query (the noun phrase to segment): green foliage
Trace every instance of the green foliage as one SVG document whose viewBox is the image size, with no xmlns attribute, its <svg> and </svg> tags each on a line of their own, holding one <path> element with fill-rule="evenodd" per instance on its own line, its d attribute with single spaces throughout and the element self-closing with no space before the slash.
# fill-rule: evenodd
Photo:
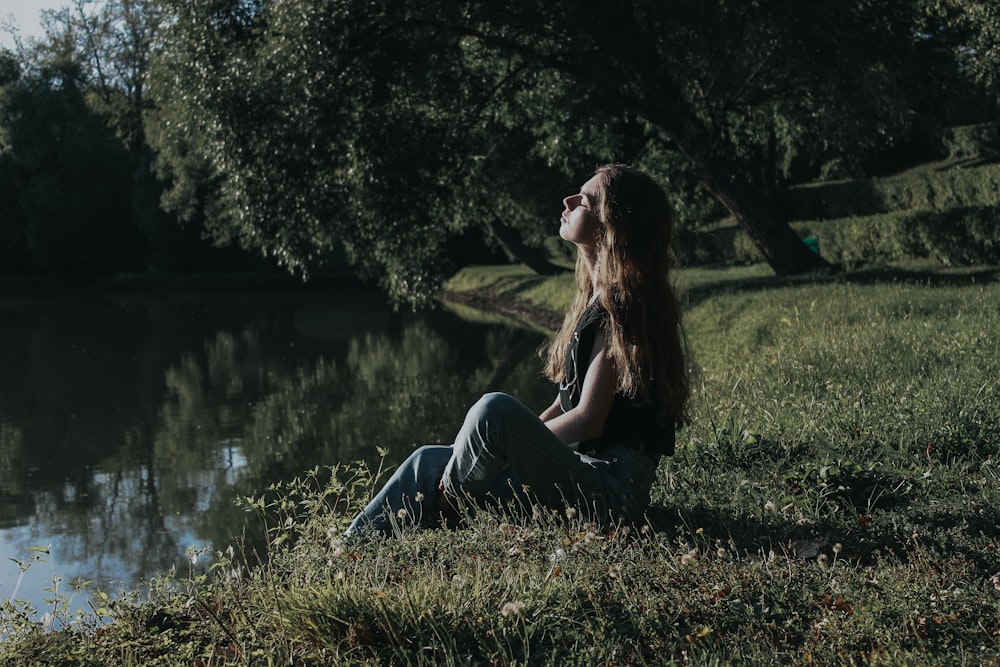
<svg viewBox="0 0 1000 667">
<path fill-rule="evenodd" d="M 1000 203 L 1000 168 L 995 163 L 979 166 L 924 166 L 894 177 L 811 184 L 790 189 L 782 197 L 784 208 L 794 220 L 792 226 L 801 237 L 818 236 L 821 255 L 834 263 L 854 266 L 870 262 L 890 262 L 909 259 L 932 258 L 944 265 L 969 265 L 998 262 L 996 208 Z M 730 224 L 703 231 L 683 231 L 678 240 L 679 253 L 686 264 L 723 263 L 750 263 L 760 261 L 760 255 L 741 229 Z M 987 126 L 977 126 L 954 136 L 968 136 L 962 145 L 973 146 L 973 137 L 986 138 L 990 136 Z"/>
<path fill-rule="evenodd" d="M 858 216 L 865 216 L 906 211 L 942 210 L 978 206 L 995 206 L 1000 204 L 1000 165 L 988 164 L 983 166 L 962 168 L 958 167 L 913 170 L 895 177 L 812 184 L 789 189 L 782 197 L 782 206 L 791 220 L 820 220 Z"/>
<path fill-rule="evenodd" d="M 1000 127 L 995 123 L 968 125 L 949 128 L 943 133 L 942 141 L 950 159 L 992 158 L 1000 154 Z"/>
<path fill-rule="evenodd" d="M 929 17 L 931 27 L 954 52 L 956 59 L 965 71 L 981 84 L 995 91 L 1000 83 L 1000 55 L 995 47 L 1000 40 L 1000 10 L 995 3 L 985 0 L 921 0 Z"/>
<path fill-rule="evenodd" d="M 14 190 L 2 205 L 11 212 L 3 221 L 4 235 L 12 240 L 13 254 L 20 252 L 20 261 L 4 267 L 7 271 L 23 268 L 26 262 L 44 270 L 99 272 L 134 268 L 142 254 L 139 238 L 130 220 L 130 168 L 126 154 L 99 117 L 88 108 L 76 67 L 62 62 L 33 75 L 24 75 L 0 89 L 0 127 L 4 128 L 0 164 L 0 170 L 6 178 L 2 187 Z"/>
<path fill-rule="evenodd" d="M 171 211 L 203 225 L 216 241 L 240 243 L 305 274 L 342 244 L 359 272 L 380 282 L 395 302 L 423 303 L 475 242 L 468 232 L 496 219 L 515 227 L 535 246 L 555 228 L 559 199 L 586 175 L 587 166 L 610 160 L 630 161 L 651 171 L 668 185 L 684 226 L 720 214 L 698 186 L 706 185 L 742 223 L 761 228 L 771 223 L 760 198 L 776 194 L 778 178 L 800 177 L 834 155 L 857 163 L 905 135 L 911 123 L 911 60 L 918 17 L 911 3 L 897 1 L 876 9 L 865 2 L 802 6 L 785 2 L 683 3 L 667 12 L 656 2 L 641 2 L 624 12 L 614 7 L 587 8 L 588 21 L 565 21 L 561 8 L 525 2 L 370 6 L 363 2 L 195 3 L 163 0 L 168 26 L 149 81 L 156 107 L 145 116 L 160 175 L 170 184 L 164 200 Z M 784 254 L 798 255 L 794 242 Z"/>
</svg>

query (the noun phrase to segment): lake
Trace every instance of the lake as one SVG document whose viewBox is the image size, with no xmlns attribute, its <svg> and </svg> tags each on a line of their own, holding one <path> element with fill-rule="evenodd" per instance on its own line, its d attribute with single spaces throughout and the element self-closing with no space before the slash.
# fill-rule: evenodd
<svg viewBox="0 0 1000 667">
<path fill-rule="evenodd" d="M 64 593 L 78 577 L 111 594 L 131 589 L 175 565 L 184 569 L 188 547 L 225 550 L 250 518 L 234 503 L 237 497 L 260 494 L 273 482 L 289 479 L 312 467 L 362 460 L 377 462 L 376 446 L 389 449 L 388 463 L 395 465 L 422 442 L 451 442 L 468 407 L 485 391 L 506 390 L 539 412 L 553 397 L 553 387 L 540 375 L 542 334 L 506 323 L 473 322 L 447 310 L 395 314 L 375 291 L 360 289 L 241 292 L 38 296 L 0 299 L 0 563 L 0 595 L 41 603 L 56 576 Z M 86 595 L 75 597 L 71 608 L 86 607 Z M 41 555 L 22 576 L 19 564 Z"/>
</svg>

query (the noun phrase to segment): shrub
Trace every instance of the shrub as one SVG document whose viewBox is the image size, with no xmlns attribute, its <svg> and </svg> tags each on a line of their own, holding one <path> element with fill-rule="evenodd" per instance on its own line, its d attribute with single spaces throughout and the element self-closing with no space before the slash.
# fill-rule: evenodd
<svg viewBox="0 0 1000 667">
<path fill-rule="evenodd" d="M 950 159 L 966 159 L 994 155 L 1000 152 L 1000 128 L 995 124 L 988 123 L 947 128 L 942 136 L 942 143 Z"/>
<path fill-rule="evenodd" d="M 873 261 L 895 261 L 914 258 L 933 258 L 946 265 L 993 263 L 1000 261 L 1000 245 L 997 231 L 1000 226 L 1000 217 L 996 208 L 985 206 L 934 211 L 899 212 L 867 217 L 852 217 L 843 219 L 794 223 L 793 227 L 803 236 L 818 236 L 821 240 L 820 253 L 831 262 L 853 265 Z"/>
<path fill-rule="evenodd" d="M 943 210 L 956 207 L 985 206 L 1000 206 L 1000 165 L 991 164 L 973 168 L 951 168 L 941 171 L 927 171 L 911 172 L 886 179 L 866 179 L 815 184 L 790 188 L 782 196 L 781 206 L 790 220 L 823 220 L 884 214 L 896 211 L 923 210 Z"/>
</svg>

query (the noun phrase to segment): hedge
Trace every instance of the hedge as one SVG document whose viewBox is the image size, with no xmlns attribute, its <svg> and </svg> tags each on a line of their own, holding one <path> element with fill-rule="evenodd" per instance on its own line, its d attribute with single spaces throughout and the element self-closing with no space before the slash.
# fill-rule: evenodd
<svg viewBox="0 0 1000 667">
<path fill-rule="evenodd" d="M 781 197 L 780 205 L 789 220 L 822 220 L 846 218 L 853 216 L 872 216 L 894 212 L 916 210 L 935 211 L 976 206 L 1000 206 L 1000 164 L 988 164 L 976 167 L 962 167 L 954 166 L 940 170 L 926 170 L 911 172 L 895 177 L 820 183 L 790 188 Z"/>
<path fill-rule="evenodd" d="M 1000 264 L 1000 209 L 990 206 L 978 206 L 936 211 L 906 211 L 870 216 L 855 216 L 832 220 L 794 222 L 792 226 L 801 237 L 818 236 L 820 255 L 832 263 L 850 266 L 873 262 L 885 262 L 916 258 L 932 258 L 945 265 Z M 735 264 L 759 262 L 762 258 L 745 233 L 735 225 L 710 232 L 684 234 L 679 240 L 679 249 L 683 264 L 694 265 L 716 263 Z"/>
</svg>

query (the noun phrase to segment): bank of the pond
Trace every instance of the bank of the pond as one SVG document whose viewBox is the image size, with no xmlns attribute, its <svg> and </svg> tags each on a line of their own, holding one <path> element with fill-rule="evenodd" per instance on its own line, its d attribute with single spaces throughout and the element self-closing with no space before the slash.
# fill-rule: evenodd
<svg viewBox="0 0 1000 667">
<path fill-rule="evenodd" d="M 222 552 L 209 576 L 164 576 L 143 600 L 94 598 L 103 620 L 50 634 L 5 603 L 0 661 L 6 664 L 143 665 L 542 664 L 597 665 L 729 664 L 1000 665 L 1000 354 L 1000 281 L 996 267 L 934 272 L 926 267 L 884 267 L 838 275 L 776 280 L 762 267 L 685 271 L 687 334 L 699 367 L 691 424 L 679 433 L 677 454 L 661 464 L 646 522 L 598 531 L 577 508 L 515 520 L 481 512 L 457 530 L 412 530 L 392 541 L 343 541 L 339 536 L 348 517 L 378 484 L 366 469 L 340 469 L 331 483 L 321 471 L 242 502 L 271 528 L 265 553 Z M 565 276 L 543 280 L 506 268 L 469 271 L 448 284 L 448 292 L 486 292 L 493 299 L 521 301 L 553 314 L 563 310 L 573 291 Z"/>
<path fill-rule="evenodd" d="M 564 314 L 572 300 L 575 288 L 575 279 L 571 271 L 553 276 L 539 276 L 525 267 L 516 265 L 465 267 L 444 284 L 442 295 L 443 300 L 462 304 L 479 310 L 503 314 L 514 319 L 529 322 L 548 331 L 555 331 L 561 323 Z"/>
</svg>

